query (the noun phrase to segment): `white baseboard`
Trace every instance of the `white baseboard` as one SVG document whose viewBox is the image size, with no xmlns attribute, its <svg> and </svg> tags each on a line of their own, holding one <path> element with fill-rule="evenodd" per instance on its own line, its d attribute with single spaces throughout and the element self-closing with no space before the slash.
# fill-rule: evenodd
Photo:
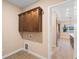
<svg viewBox="0 0 79 59">
<path fill-rule="evenodd" d="M 47 59 L 47 58 L 40 55 L 34 52 L 24 49 L 24 51 L 25 51 L 34 55 L 41 59 Z"/>
<path fill-rule="evenodd" d="M 3 59 L 16 53 L 24 49 L 25 48 L 21 48 L 19 49 L 18 49 L 6 55 L 5 55 L 2 57 Z"/>
<path fill-rule="evenodd" d="M 23 48 L 19 48 L 21 49 L 18 49 L 4 56 L 3 55 L 3 59 L 16 53 L 22 50 L 23 50 L 36 56 L 41 59 L 48 59 L 34 52 L 27 50 Z"/>
</svg>

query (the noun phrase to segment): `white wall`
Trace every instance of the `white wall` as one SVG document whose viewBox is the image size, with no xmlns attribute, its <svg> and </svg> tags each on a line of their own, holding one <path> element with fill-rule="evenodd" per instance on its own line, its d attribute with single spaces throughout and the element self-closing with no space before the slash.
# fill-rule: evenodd
<svg viewBox="0 0 79 59">
<path fill-rule="evenodd" d="M 48 6 L 51 5 L 52 5 L 61 1 L 63 0 L 40 0 L 40 1 L 32 5 L 27 8 L 24 9 L 24 11 L 34 8 L 40 6 L 43 10 L 44 12 L 42 20 L 43 23 L 42 28 L 43 32 L 42 33 L 43 37 L 42 35 L 43 42 L 41 43 L 39 43 L 27 40 L 23 41 L 29 44 L 29 50 L 34 52 L 47 58 L 48 58 L 48 19 L 49 21 L 48 16 Z"/>
<path fill-rule="evenodd" d="M 2 38 L 3 43 L 2 41 L 3 47 L 2 46 L 3 52 L 3 56 L 8 54 L 18 49 L 23 47 L 23 41 L 18 31 L 18 13 L 20 12 L 19 8 L 16 7 L 3 0 L 3 6 L 2 10 L 3 8 L 2 15 L 3 16 L 2 19 L 3 17 L 2 21 L 3 25 L 2 23 L 2 30 L 3 28 L 2 34 L 2 36 L 3 40 Z"/>
<path fill-rule="evenodd" d="M 3 37 L 3 56 L 16 50 L 25 46 L 22 46 L 25 44 L 23 43 L 28 43 L 29 45 L 29 50 L 34 52 L 47 58 L 48 58 L 48 19 L 49 21 L 48 16 L 48 6 L 51 5 L 52 5 L 61 1 L 64 1 L 62 0 L 40 0 L 40 1 L 32 5 L 27 8 L 24 9 L 24 11 L 34 8 L 40 6 L 43 10 L 44 12 L 42 21 L 43 23 L 42 27 L 43 31 L 42 33 L 42 37 L 43 41 L 42 39 L 43 42 L 41 43 L 35 42 L 28 40 L 22 40 L 22 39 L 18 31 L 18 15 L 17 17 L 18 13 L 23 12 L 21 11 L 16 7 L 8 3 L 3 1 L 3 25 L 2 23 L 3 27 L 3 33 L 2 31 L 3 35 L 2 33 Z"/>
</svg>

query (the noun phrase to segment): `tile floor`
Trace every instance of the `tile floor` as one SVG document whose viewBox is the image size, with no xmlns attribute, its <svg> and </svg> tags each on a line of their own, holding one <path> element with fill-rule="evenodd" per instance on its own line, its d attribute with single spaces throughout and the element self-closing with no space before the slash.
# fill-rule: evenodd
<svg viewBox="0 0 79 59">
<path fill-rule="evenodd" d="M 71 48 L 70 40 L 61 39 L 58 43 L 58 47 L 56 47 L 56 48 L 53 55 L 52 54 L 52 59 L 73 59 L 73 56 L 74 52 L 72 51 L 74 51 L 72 47 Z"/>
<path fill-rule="evenodd" d="M 70 41 L 68 40 L 61 39 L 58 43 L 58 48 L 57 46 L 55 50 L 53 50 L 54 52 L 53 56 L 52 54 L 52 59 L 73 59 L 73 50 L 70 44 Z M 4 59 L 41 59 L 29 53 L 24 51 L 21 51 L 17 53 L 10 56 Z"/>
<path fill-rule="evenodd" d="M 10 56 L 4 59 L 41 59 L 29 53 L 24 51 L 21 51 L 17 53 Z"/>
</svg>

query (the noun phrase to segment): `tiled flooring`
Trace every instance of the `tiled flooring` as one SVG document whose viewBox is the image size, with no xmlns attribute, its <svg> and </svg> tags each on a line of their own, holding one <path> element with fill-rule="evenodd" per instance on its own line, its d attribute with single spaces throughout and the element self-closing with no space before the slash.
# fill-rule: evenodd
<svg viewBox="0 0 79 59">
<path fill-rule="evenodd" d="M 68 40 L 61 39 L 58 43 L 58 47 L 57 47 L 53 50 L 54 52 L 53 56 L 52 54 L 52 59 L 73 59 L 73 50 L 70 44 L 70 41 Z M 38 58 L 35 56 L 29 53 L 24 51 L 21 51 L 17 53 L 6 58 L 4 59 L 41 59 L 39 58 Z"/>
<path fill-rule="evenodd" d="M 29 53 L 24 51 L 21 51 L 17 53 L 6 58 L 4 59 L 41 59 L 39 58 L 38 58 L 35 56 Z"/>
<path fill-rule="evenodd" d="M 73 50 L 70 44 L 70 40 L 66 40 L 62 39 L 58 42 L 58 46 L 55 50 L 55 52 L 52 56 L 52 59 L 73 59 L 73 53 L 74 55 Z"/>
</svg>

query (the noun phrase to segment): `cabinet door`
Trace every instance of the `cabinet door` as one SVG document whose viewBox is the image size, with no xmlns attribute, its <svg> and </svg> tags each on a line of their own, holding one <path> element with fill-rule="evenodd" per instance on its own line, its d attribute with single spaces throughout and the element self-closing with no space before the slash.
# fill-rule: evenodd
<svg viewBox="0 0 79 59">
<path fill-rule="evenodd" d="M 39 22 L 38 20 L 39 24 L 39 32 L 42 32 L 42 10 L 40 8 L 38 11 L 38 18 Z"/>
<path fill-rule="evenodd" d="M 32 16 L 32 22 L 31 20 L 32 26 L 32 31 L 34 32 L 38 32 L 39 30 L 39 24 L 38 13 L 38 9 L 36 9 L 31 12 Z"/>
<path fill-rule="evenodd" d="M 20 15 L 19 16 L 19 32 L 23 32 L 23 14 L 22 14 Z"/>
<path fill-rule="evenodd" d="M 42 30 L 42 11 L 39 10 L 41 9 L 37 8 L 32 10 L 31 10 L 19 15 L 20 20 L 19 23 L 19 31 L 28 32 L 41 32 Z"/>
<path fill-rule="evenodd" d="M 24 20 L 23 27 L 23 31 L 28 32 L 32 32 L 32 26 L 31 21 L 32 23 L 32 17 L 31 12 L 26 12 L 24 16 Z"/>
</svg>

